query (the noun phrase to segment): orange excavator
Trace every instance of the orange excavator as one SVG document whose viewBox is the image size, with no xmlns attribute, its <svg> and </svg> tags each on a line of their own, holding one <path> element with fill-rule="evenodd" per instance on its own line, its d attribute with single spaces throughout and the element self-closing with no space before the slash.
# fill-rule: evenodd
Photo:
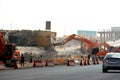
<svg viewBox="0 0 120 80">
<path fill-rule="evenodd" d="M 69 36 L 60 43 L 55 43 L 52 45 L 56 46 L 63 45 L 72 40 L 75 40 L 80 41 L 85 44 L 86 44 L 87 48 L 87 50 L 89 53 L 93 52 L 91 53 L 96 54 L 98 51 L 96 43 L 89 40 L 83 37 L 79 36 L 75 34 L 73 34 Z M 84 49 L 82 46 L 84 45 L 82 43 L 81 48 Z"/>
<path fill-rule="evenodd" d="M 87 52 L 91 55 L 104 56 L 105 56 L 107 52 L 111 52 L 112 51 L 116 52 L 120 52 L 120 49 L 118 48 L 112 47 L 108 44 L 104 42 L 104 43 L 96 41 L 97 42 L 94 42 L 84 37 L 78 36 L 80 35 L 73 34 L 69 36 L 61 42 L 59 43 L 54 43 L 53 46 L 56 46 L 63 45 L 72 40 L 82 41 L 80 42 L 82 42 L 81 47 L 83 49 L 87 51 L 89 51 Z M 86 48 L 82 47 L 85 45 L 85 47 L 88 47 Z"/>
<path fill-rule="evenodd" d="M 99 47 L 100 51 L 96 54 L 102 56 L 105 56 L 107 52 L 120 52 L 120 47 L 118 47 L 110 46 L 108 43 L 104 42 L 103 43 L 99 43 Z"/>
<path fill-rule="evenodd" d="M 0 32 L 0 61 L 2 61 L 6 66 L 10 64 L 10 63 L 13 58 L 13 56 L 14 58 L 16 54 L 21 54 L 17 52 L 16 53 L 16 48 L 14 43 L 6 43 L 4 38 L 4 34 L 3 36 L 2 32 Z"/>
</svg>

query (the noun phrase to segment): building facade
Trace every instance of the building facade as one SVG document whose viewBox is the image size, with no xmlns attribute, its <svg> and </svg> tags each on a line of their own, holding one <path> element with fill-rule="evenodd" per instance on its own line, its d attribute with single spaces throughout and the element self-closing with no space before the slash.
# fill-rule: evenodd
<svg viewBox="0 0 120 80">
<path fill-rule="evenodd" d="M 111 30 L 107 30 L 99 31 L 98 32 L 100 35 L 100 41 L 104 42 L 105 41 L 115 41 L 120 39 L 120 27 L 111 27 Z"/>
<path fill-rule="evenodd" d="M 49 31 L 43 30 L 45 31 L 41 30 L 33 30 L 35 31 L 29 30 L 2 30 L 2 32 L 7 33 L 8 31 L 8 42 L 14 43 L 18 46 L 33 46 L 44 47 L 50 45 L 56 41 L 56 32 Z"/>
</svg>

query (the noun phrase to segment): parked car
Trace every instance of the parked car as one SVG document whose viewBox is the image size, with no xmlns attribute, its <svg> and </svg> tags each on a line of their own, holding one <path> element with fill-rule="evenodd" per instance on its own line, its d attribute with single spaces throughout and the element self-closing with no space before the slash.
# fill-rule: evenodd
<svg viewBox="0 0 120 80">
<path fill-rule="evenodd" d="M 75 57 L 74 62 L 77 64 L 81 63 L 80 62 L 80 60 L 76 58 Z"/>
<path fill-rule="evenodd" d="M 112 52 L 108 53 L 107 53 L 104 58 L 103 60 L 102 71 L 104 72 L 108 72 L 108 70 L 120 70 L 120 53 Z"/>
</svg>

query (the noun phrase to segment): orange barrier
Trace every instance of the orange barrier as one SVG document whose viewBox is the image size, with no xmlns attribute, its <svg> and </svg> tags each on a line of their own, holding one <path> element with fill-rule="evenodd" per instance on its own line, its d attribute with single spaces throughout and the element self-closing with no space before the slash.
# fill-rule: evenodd
<svg viewBox="0 0 120 80">
<path fill-rule="evenodd" d="M 68 60 L 67 65 L 68 66 L 74 66 L 75 64 L 74 60 Z"/>
<path fill-rule="evenodd" d="M 42 60 L 42 65 L 45 66 L 46 66 L 46 60 Z"/>
<path fill-rule="evenodd" d="M 14 69 L 21 69 L 21 65 L 19 61 L 16 61 L 15 66 L 14 64 Z"/>
<path fill-rule="evenodd" d="M 84 60 L 80 60 L 80 66 L 86 65 L 90 65 L 91 64 L 89 59 L 86 60 L 82 61 Z"/>
<path fill-rule="evenodd" d="M 93 60 L 93 64 L 96 65 L 96 60 Z"/>
<path fill-rule="evenodd" d="M 62 65 L 66 63 L 66 59 L 64 58 L 54 58 L 53 60 L 56 66 L 57 65 Z"/>
<path fill-rule="evenodd" d="M 41 60 L 34 60 L 33 67 L 43 67 L 43 61 Z"/>
<path fill-rule="evenodd" d="M 81 59 L 80 64 L 80 66 L 83 66 L 83 61 Z"/>
<path fill-rule="evenodd" d="M 84 61 L 84 65 L 87 65 L 87 63 L 85 59 Z"/>
<path fill-rule="evenodd" d="M 5 67 L 2 61 L 0 61 L 0 70 L 4 70 Z"/>
<path fill-rule="evenodd" d="M 99 64 L 99 60 L 97 58 L 96 60 L 96 64 Z"/>
<path fill-rule="evenodd" d="M 47 60 L 46 61 L 46 65 L 44 66 L 49 66 L 50 67 L 55 66 L 54 61 L 51 59 Z"/>
<path fill-rule="evenodd" d="M 88 58 L 87 63 L 89 66 L 90 64 L 90 60 Z"/>
</svg>

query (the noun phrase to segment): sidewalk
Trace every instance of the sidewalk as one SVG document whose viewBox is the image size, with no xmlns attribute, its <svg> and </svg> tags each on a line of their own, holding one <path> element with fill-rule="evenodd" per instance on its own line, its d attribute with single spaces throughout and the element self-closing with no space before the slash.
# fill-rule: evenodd
<svg viewBox="0 0 120 80">
<path fill-rule="evenodd" d="M 20 68 L 17 69 L 23 69 L 32 68 L 33 67 L 33 63 L 25 62 L 24 67 L 20 67 L 22 66 L 19 64 Z M 13 67 L 5 67 L 4 70 L 13 70 L 15 68 Z"/>
<path fill-rule="evenodd" d="M 24 65 L 24 68 L 32 68 L 33 67 L 33 63 L 26 62 Z"/>
</svg>

